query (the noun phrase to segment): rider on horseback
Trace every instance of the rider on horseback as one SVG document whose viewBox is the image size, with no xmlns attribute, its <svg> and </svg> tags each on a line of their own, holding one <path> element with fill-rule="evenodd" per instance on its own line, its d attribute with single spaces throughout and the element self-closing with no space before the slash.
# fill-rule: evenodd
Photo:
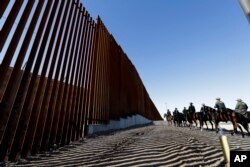
<svg viewBox="0 0 250 167">
<path fill-rule="evenodd" d="M 171 115 L 171 113 L 169 109 L 167 111 L 167 116 Z"/>
<path fill-rule="evenodd" d="M 226 113 L 226 108 L 224 103 L 223 100 L 222 102 L 220 98 L 216 98 L 216 102 L 214 108 L 217 108 L 216 117 L 214 118 L 217 118 L 218 114 L 219 116 L 221 112 L 222 117 L 225 117 L 223 119 L 227 120 Z"/>
<path fill-rule="evenodd" d="M 185 106 L 183 110 L 184 111 L 182 111 L 184 115 L 185 119 L 187 119 L 187 112 L 188 112 Z"/>
<path fill-rule="evenodd" d="M 173 116 L 178 116 L 179 112 L 177 108 L 176 107 L 173 113 Z"/>
<path fill-rule="evenodd" d="M 240 99 L 235 100 L 237 101 L 236 108 L 235 106 L 235 111 L 246 117 L 248 107 L 247 104 Z"/>
<path fill-rule="evenodd" d="M 194 107 L 192 102 L 191 102 L 188 110 L 190 111 L 188 112 L 195 113 L 196 109 L 195 111 L 195 107 Z"/>
<path fill-rule="evenodd" d="M 195 114 L 196 110 L 192 102 L 190 102 L 190 105 L 188 109 L 189 117 L 192 119 L 190 120 L 195 120 Z"/>
</svg>

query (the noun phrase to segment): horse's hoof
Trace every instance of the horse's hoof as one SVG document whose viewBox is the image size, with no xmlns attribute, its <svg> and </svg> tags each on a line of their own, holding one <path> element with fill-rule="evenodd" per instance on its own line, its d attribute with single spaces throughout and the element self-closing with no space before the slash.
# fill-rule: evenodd
<svg viewBox="0 0 250 167">
<path fill-rule="evenodd" d="M 235 133 L 231 132 L 231 136 L 234 136 L 234 134 Z"/>
</svg>

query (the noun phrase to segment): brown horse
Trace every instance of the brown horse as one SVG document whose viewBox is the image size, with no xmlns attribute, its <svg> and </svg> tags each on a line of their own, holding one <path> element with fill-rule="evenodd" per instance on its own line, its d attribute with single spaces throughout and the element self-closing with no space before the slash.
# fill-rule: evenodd
<svg viewBox="0 0 250 167">
<path fill-rule="evenodd" d="M 240 115 L 233 110 L 229 109 L 228 108 L 218 113 L 217 112 L 214 108 L 207 106 L 205 106 L 204 109 L 205 112 L 212 116 L 213 119 L 215 123 L 216 134 L 217 132 L 218 134 L 219 128 L 218 129 L 219 122 L 228 122 L 228 121 L 232 122 L 233 126 L 233 131 L 231 132 L 232 136 L 234 133 L 237 133 L 237 126 L 240 130 L 242 135 L 242 137 L 244 137 L 244 133 L 241 127 L 238 122 L 239 118 L 240 120 Z"/>
<path fill-rule="evenodd" d="M 201 122 L 200 123 L 200 130 L 202 128 L 203 124 L 202 120 L 201 119 L 201 114 L 198 112 L 196 112 L 188 111 L 186 116 L 188 123 L 189 121 L 190 127 L 191 128 L 194 121 L 195 124 L 197 128 L 198 123 L 197 125 L 197 121 Z"/>
<path fill-rule="evenodd" d="M 171 114 L 167 114 L 165 112 L 164 117 L 164 119 L 165 117 L 168 123 L 168 125 L 172 125 L 173 121 L 173 116 Z"/>
<path fill-rule="evenodd" d="M 235 112 L 236 114 L 237 116 L 238 114 L 238 123 L 240 123 L 244 128 L 247 132 L 250 137 L 250 135 L 248 123 L 250 123 L 250 112 L 249 111 L 247 112 L 243 115 L 239 113 Z"/>
<path fill-rule="evenodd" d="M 208 131 L 208 128 L 207 121 L 209 121 L 212 127 L 212 131 L 214 129 L 213 126 L 212 119 L 212 115 L 205 110 L 206 106 L 203 106 L 201 109 L 202 114 L 203 112 L 202 119 L 202 123 L 203 121 L 206 125 Z"/>
</svg>

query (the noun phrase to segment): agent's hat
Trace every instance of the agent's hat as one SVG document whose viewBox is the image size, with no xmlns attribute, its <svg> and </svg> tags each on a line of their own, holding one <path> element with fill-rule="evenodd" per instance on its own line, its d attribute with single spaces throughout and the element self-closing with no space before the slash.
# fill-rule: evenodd
<svg viewBox="0 0 250 167">
<path fill-rule="evenodd" d="M 241 102 L 243 100 L 239 98 L 235 101 Z"/>
<path fill-rule="evenodd" d="M 205 106 L 204 102 L 203 104 L 202 102 L 202 106 Z"/>
<path fill-rule="evenodd" d="M 217 96 L 216 100 L 220 100 L 219 96 L 218 98 Z"/>
</svg>

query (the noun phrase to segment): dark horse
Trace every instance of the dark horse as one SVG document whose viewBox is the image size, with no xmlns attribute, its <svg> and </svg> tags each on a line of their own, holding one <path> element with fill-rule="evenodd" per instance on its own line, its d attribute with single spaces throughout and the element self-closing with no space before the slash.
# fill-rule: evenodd
<svg viewBox="0 0 250 167">
<path fill-rule="evenodd" d="M 204 109 L 205 112 L 212 116 L 213 119 L 215 123 L 216 134 L 219 130 L 218 126 L 219 122 L 225 122 L 229 121 L 232 122 L 233 126 L 233 131 L 231 132 L 232 136 L 234 133 L 237 133 L 237 126 L 240 130 L 242 135 L 242 137 L 244 137 L 244 133 L 240 125 L 239 124 L 238 120 L 240 120 L 240 114 L 235 112 L 233 111 L 235 110 L 228 109 L 228 108 L 221 112 L 217 113 L 217 112 L 214 108 L 207 106 L 205 106 Z"/>
<path fill-rule="evenodd" d="M 197 128 L 197 121 L 201 122 L 200 123 L 200 130 L 202 128 L 203 124 L 203 122 L 202 117 L 203 117 L 201 112 L 193 112 L 189 110 L 188 109 L 186 117 L 188 122 L 189 122 L 190 126 L 191 129 L 193 122 L 194 122 Z"/>
<path fill-rule="evenodd" d="M 250 123 L 250 112 L 249 111 L 247 112 L 243 115 L 239 113 L 235 112 L 237 115 L 241 115 L 237 117 L 239 117 L 238 122 L 239 123 L 242 125 L 247 132 L 250 137 L 250 135 L 248 123 Z"/>
<path fill-rule="evenodd" d="M 175 126 L 185 126 L 186 124 L 186 119 L 183 113 L 178 112 L 178 113 L 174 115 L 174 122 Z"/>
<path fill-rule="evenodd" d="M 164 119 L 165 117 L 168 123 L 168 125 L 172 125 L 173 121 L 173 117 L 170 112 L 170 114 L 166 114 L 165 112 L 164 117 Z"/>
<path fill-rule="evenodd" d="M 213 130 L 212 115 L 205 110 L 205 106 L 206 108 L 205 104 L 201 109 L 202 114 L 203 112 L 201 119 L 202 119 L 202 123 L 203 121 L 206 125 L 208 131 L 208 129 L 207 121 L 209 121 L 212 127 L 212 131 Z"/>
</svg>

